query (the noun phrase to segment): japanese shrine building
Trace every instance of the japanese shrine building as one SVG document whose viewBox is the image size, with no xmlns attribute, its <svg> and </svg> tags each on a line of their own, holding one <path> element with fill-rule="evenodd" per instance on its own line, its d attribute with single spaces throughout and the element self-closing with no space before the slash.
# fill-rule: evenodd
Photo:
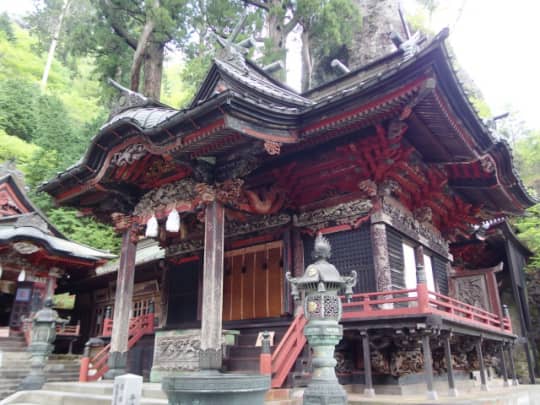
<svg viewBox="0 0 540 405">
<path fill-rule="evenodd" d="M 468 372 L 479 369 L 485 386 L 485 363 L 490 364 L 517 339 L 500 299 L 499 282 L 510 272 L 491 258 L 473 263 L 463 256 L 463 244 L 476 238 L 492 221 L 519 214 L 534 203 L 515 172 L 507 143 L 497 140 L 472 107 L 452 67 L 444 41 L 448 33 L 444 31 L 428 43 L 397 51 L 300 96 L 244 57 L 241 48 L 226 41 L 190 106 L 179 111 L 124 89 L 110 119 L 93 139 L 82 161 L 42 186 L 58 203 L 71 206 L 115 225 L 124 235 L 119 265 L 71 286 L 82 299 L 78 311 L 94 313 L 85 320 L 92 335 L 111 337 L 110 352 L 93 361 L 93 378 L 128 366 L 148 376 L 153 361 L 152 380 L 168 373 L 197 369 L 199 354 L 219 353 L 219 363 L 231 370 L 258 369 L 257 334 L 263 330 L 275 331 L 272 373 L 273 387 L 299 383 L 309 375 L 309 355 L 301 335 L 302 315 L 296 313 L 284 273 L 300 276 L 309 262 L 314 237 L 319 231 L 327 236 L 333 248 L 332 263 L 346 276 L 353 270 L 359 274 L 352 302 L 343 304 L 345 336 L 336 353 L 341 382 L 396 387 L 420 372 L 432 386 L 433 374 L 448 373 L 451 387 L 455 384 L 449 361 L 459 378 L 468 378 Z M 145 234 L 158 242 L 141 241 L 136 260 L 136 244 Z M 216 335 L 216 325 L 222 324 L 227 336 Z M 139 351 L 139 361 L 125 353 Z"/>
<path fill-rule="evenodd" d="M 111 254 L 70 241 L 57 229 L 49 221 L 34 205 L 26 195 L 20 174 L 7 164 L 0 167 L 0 306 L 0 326 L 4 336 L 23 332 L 23 321 L 42 307 L 44 299 L 54 295 L 58 280 L 76 279 L 116 256 Z M 75 324 L 66 328 L 60 334 L 70 333 L 74 339 L 79 333 L 79 328 Z"/>
</svg>

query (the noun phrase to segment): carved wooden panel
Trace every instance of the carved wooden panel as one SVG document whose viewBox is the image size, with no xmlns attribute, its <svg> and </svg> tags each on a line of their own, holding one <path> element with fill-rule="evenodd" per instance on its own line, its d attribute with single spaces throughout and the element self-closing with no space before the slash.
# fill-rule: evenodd
<svg viewBox="0 0 540 405">
<path fill-rule="evenodd" d="M 467 304 L 482 308 L 488 311 L 492 310 L 489 304 L 487 287 L 485 277 L 484 275 L 476 275 L 472 276 L 454 277 L 455 298 Z"/>
</svg>

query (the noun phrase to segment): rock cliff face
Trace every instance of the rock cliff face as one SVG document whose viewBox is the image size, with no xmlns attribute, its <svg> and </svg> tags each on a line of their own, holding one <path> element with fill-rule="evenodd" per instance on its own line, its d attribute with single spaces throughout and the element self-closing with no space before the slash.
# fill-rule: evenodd
<svg viewBox="0 0 540 405">
<path fill-rule="evenodd" d="M 399 10 L 399 0 L 353 0 L 360 10 L 362 18 L 362 25 L 360 31 L 357 33 L 349 50 L 349 61 L 348 66 L 352 69 L 362 66 L 390 53 L 396 50 L 396 48 L 389 37 L 390 32 L 394 31 L 400 35 L 403 39 L 407 38 L 400 19 Z"/>
<path fill-rule="evenodd" d="M 540 271 L 526 274 L 527 291 L 528 297 L 531 320 L 531 345 L 534 345 L 534 349 L 533 353 L 536 357 L 537 364 L 540 364 L 540 292 Z"/>
</svg>

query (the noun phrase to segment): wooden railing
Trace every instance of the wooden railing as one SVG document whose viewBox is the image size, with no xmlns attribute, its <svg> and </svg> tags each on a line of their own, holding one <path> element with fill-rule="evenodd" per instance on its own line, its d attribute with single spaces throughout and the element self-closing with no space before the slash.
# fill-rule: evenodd
<svg viewBox="0 0 540 405">
<path fill-rule="evenodd" d="M 428 291 L 426 285 L 420 284 L 414 289 L 398 290 L 368 293 L 354 294 L 350 302 L 343 302 L 343 320 L 359 320 L 363 318 L 403 316 L 435 314 L 446 319 L 482 328 L 508 333 L 512 333 L 512 327 L 509 319 L 489 312 L 485 310 L 435 292 Z"/>
<path fill-rule="evenodd" d="M 130 336 L 134 334 L 140 330 L 147 330 L 151 327 L 151 334 L 153 331 L 154 316 L 153 312 L 148 314 L 143 315 L 133 318 L 131 318 L 129 322 L 129 334 Z M 113 323 L 113 319 L 106 318 L 103 325 L 101 337 L 109 337 L 112 335 Z"/>
<path fill-rule="evenodd" d="M 303 329 L 307 322 L 302 310 L 298 314 L 293 321 L 277 347 L 273 352 L 271 356 L 271 377 L 272 379 L 271 384 L 272 388 L 280 388 L 283 384 L 303 349 L 306 343 L 306 337 L 304 336 Z"/>
<path fill-rule="evenodd" d="M 108 363 L 110 348 L 110 343 L 105 346 L 96 354 L 90 358 L 89 352 L 89 348 L 85 349 L 85 354 L 81 360 L 81 365 L 80 370 L 79 381 L 83 382 L 92 381 L 97 381 L 109 370 Z M 134 318 L 130 319 L 129 328 L 128 350 L 130 350 L 143 336 L 154 332 L 154 314 L 150 313 Z M 112 320 L 106 319 L 104 323 L 103 336 L 111 336 L 112 332 Z"/>
</svg>

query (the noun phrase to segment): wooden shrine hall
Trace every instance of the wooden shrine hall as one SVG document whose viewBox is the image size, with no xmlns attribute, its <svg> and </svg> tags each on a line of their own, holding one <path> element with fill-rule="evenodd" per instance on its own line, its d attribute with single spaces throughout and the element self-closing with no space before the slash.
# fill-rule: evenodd
<svg viewBox="0 0 540 405">
<path fill-rule="evenodd" d="M 300 276 L 309 262 L 315 234 L 324 233 L 333 247 L 332 263 L 346 276 L 353 270 L 359 274 L 352 301 L 344 304 L 344 338 L 336 350 L 337 372 L 343 384 L 357 384 L 383 392 L 401 393 L 405 384 L 425 383 L 432 393 L 436 378 L 446 378 L 452 391 L 475 370 L 486 389 L 488 367 L 495 366 L 506 381 L 515 378 L 511 348 L 517 338 L 500 296 L 500 279 L 509 272 L 499 263 L 475 263 L 474 269 L 457 260 L 462 243 L 477 239 L 484 223 L 519 214 L 534 203 L 513 168 L 508 144 L 498 140 L 473 109 L 454 71 L 445 44 L 445 30 L 430 41 L 401 48 L 383 58 L 303 94 L 297 94 L 246 58 L 244 48 L 225 40 L 190 106 L 179 111 L 120 87 L 118 103 L 110 118 L 93 138 L 84 159 L 42 186 L 59 204 L 71 206 L 113 225 L 123 234 L 122 253 L 117 267 L 72 284 L 78 296 L 86 296 L 78 311 L 94 311 L 86 329 L 110 343 L 89 358 L 82 380 L 113 376 L 127 367 L 157 381 L 166 374 L 197 369 L 201 356 L 214 368 L 233 370 L 259 370 L 258 334 L 264 330 L 272 331 L 272 387 L 299 385 L 309 379 L 310 361 L 302 331 L 306 319 L 294 307 L 284 273 Z M 417 278 L 419 268 L 426 277 Z"/>
<path fill-rule="evenodd" d="M 111 254 L 70 241 L 57 229 L 50 222 L 29 199 L 25 192 L 21 174 L 8 163 L 0 166 L 0 301 L 1 305 L 0 328 L 3 337 L 24 333 L 28 344 L 31 327 L 31 316 L 42 307 L 45 298 L 54 296 L 58 280 L 76 279 L 115 256 Z M 73 317 L 72 324 L 62 327 L 58 325 L 58 338 L 70 342 L 80 338 L 80 326 Z"/>
</svg>

